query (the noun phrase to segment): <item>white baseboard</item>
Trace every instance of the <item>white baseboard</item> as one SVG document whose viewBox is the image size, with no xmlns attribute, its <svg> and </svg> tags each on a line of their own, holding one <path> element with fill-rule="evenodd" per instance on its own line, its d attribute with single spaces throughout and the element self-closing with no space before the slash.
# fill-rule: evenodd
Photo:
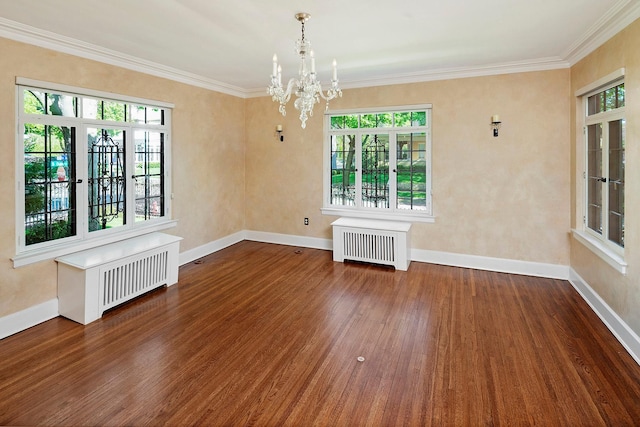
<svg viewBox="0 0 640 427">
<path fill-rule="evenodd" d="M 179 264 L 181 266 L 218 251 L 237 243 L 245 239 L 245 231 L 242 231 L 229 235 L 196 248 L 186 251 L 180 253 L 179 258 Z"/>
<path fill-rule="evenodd" d="M 411 249 L 411 257 L 413 261 L 500 272 L 561 279 L 569 281 L 622 344 L 632 357 L 640 364 L 640 338 L 628 326 L 574 270 L 567 266 L 452 253 L 415 249 Z M 242 241 L 247 240 L 326 250 L 332 250 L 332 240 L 319 238 L 244 230 L 179 254 L 179 264 L 183 265 Z M 0 339 L 21 331 L 58 316 L 58 300 L 54 299 L 13 314 L 0 318 Z"/>
<path fill-rule="evenodd" d="M 569 266 L 507 259 L 480 256 L 416 249 L 411 249 L 411 259 L 414 261 L 437 264 L 467 268 L 507 273 L 567 280 L 569 279 Z"/>
<path fill-rule="evenodd" d="M 332 239 L 326 239 L 293 235 L 254 231 L 247 230 L 245 237 L 248 240 L 269 243 L 281 244 L 291 246 L 295 246 L 326 250 L 332 250 Z"/>
<path fill-rule="evenodd" d="M 640 366 L 640 337 L 631 329 L 592 288 L 578 274 L 575 270 L 571 269 L 569 281 L 577 291 L 590 306 L 595 313 L 599 316 L 602 321 Z"/>
<path fill-rule="evenodd" d="M 4 338 L 56 317 L 59 315 L 58 304 L 58 299 L 56 298 L 26 309 L 0 318 L 0 339 Z"/>
</svg>

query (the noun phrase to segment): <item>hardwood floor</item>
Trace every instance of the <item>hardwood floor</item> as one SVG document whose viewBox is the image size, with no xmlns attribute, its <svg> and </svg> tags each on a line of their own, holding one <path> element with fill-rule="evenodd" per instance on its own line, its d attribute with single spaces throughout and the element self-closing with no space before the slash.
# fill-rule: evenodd
<svg viewBox="0 0 640 427">
<path fill-rule="evenodd" d="M 179 284 L 159 290 L 113 310 L 86 327 L 60 317 L 0 341 L 0 425 L 65 425 L 348 426 L 438 426 L 459 425 L 628 426 L 640 424 L 640 368 L 567 282 L 418 263 L 413 262 L 407 272 L 366 265 L 333 263 L 330 252 L 245 241 L 181 268 Z"/>
</svg>

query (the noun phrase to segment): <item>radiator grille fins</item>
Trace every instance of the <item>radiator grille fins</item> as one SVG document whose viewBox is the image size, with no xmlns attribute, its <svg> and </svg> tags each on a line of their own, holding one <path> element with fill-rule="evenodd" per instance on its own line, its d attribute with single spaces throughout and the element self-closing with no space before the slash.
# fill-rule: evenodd
<svg viewBox="0 0 640 427">
<path fill-rule="evenodd" d="M 344 258 L 360 261 L 388 264 L 389 263 L 395 263 L 396 259 L 394 236 L 390 235 L 365 233 L 364 232 L 344 231 L 343 236 L 343 244 Z"/>
<path fill-rule="evenodd" d="M 104 311 L 137 296 L 151 289 L 167 283 L 168 271 L 168 261 L 169 253 L 166 249 L 165 251 L 153 254 L 112 267 L 102 272 L 102 299 L 101 304 Z"/>
</svg>

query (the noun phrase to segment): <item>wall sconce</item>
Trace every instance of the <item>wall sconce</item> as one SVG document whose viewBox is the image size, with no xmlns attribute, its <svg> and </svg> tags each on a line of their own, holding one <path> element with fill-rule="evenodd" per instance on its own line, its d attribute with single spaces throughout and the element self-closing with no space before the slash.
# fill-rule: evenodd
<svg viewBox="0 0 640 427">
<path fill-rule="evenodd" d="M 491 119 L 491 123 L 493 130 L 493 136 L 497 138 L 499 134 L 499 130 L 501 123 L 499 115 L 493 115 Z"/>
<path fill-rule="evenodd" d="M 281 124 L 278 124 L 276 127 L 276 132 L 281 143 L 282 141 L 283 143 L 284 137 L 283 132 L 283 128 Z"/>
</svg>

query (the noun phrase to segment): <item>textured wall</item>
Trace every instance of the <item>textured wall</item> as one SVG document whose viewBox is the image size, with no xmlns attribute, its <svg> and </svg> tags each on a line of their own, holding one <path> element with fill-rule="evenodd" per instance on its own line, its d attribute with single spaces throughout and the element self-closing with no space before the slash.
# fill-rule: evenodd
<svg viewBox="0 0 640 427">
<path fill-rule="evenodd" d="M 173 187 L 173 218 L 180 220 L 178 226 L 166 231 L 183 237 L 181 251 L 191 249 L 244 229 L 244 100 L 238 98 L 48 50 L 0 38 L 0 112 L 0 168 L 4 176 L 0 184 L 0 317 L 52 299 L 56 297 L 56 265 L 54 260 L 14 269 L 10 258 L 15 255 L 15 107 L 15 80 L 17 76 L 132 96 L 168 102 L 175 104 L 173 115 L 172 161 Z"/>
<path fill-rule="evenodd" d="M 331 109 L 347 109 L 431 103 L 433 107 L 432 130 L 433 207 L 436 220 L 434 224 L 413 224 L 412 243 L 413 248 L 564 265 L 569 264 L 570 187 L 570 71 L 560 70 L 345 90 L 343 99 L 331 102 Z M 316 114 L 302 132 L 296 112 L 290 104 L 286 118 L 279 116 L 276 105 L 268 97 L 247 100 L 247 229 L 324 238 L 331 238 L 330 223 L 335 217 L 321 215 L 323 137 L 322 106 L 316 107 Z M 494 138 L 489 124 L 492 114 L 499 114 L 503 122 L 499 138 Z M 285 130 L 284 144 L 276 140 L 272 130 L 281 122 Z M 303 226 L 304 216 L 311 218 L 310 227 Z"/>
<path fill-rule="evenodd" d="M 640 113 L 640 27 L 640 20 L 637 20 L 598 49 L 574 66 L 571 71 L 572 93 L 620 68 L 625 68 L 626 110 L 627 123 L 625 169 L 625 259 L 628 264 L 626 276 L 619 273 L 612 268 L 577 241 L 572 242 L 571 265 L 576 271 L 636 333 L 640 335 L 640 169 Z M 574 149 L 572 160 L 572 175 L 575 182 L 576 168 L 581 171 L 581 165 L 576 161 Z M 576 102 L 572 102 L 572 118 L 576 119 Z M 576 126 L 572 127 L 572 141 L 576 141 Z M 578 132 L 578 143 L 581 143 L 581 134 Z M 575 201 L 576 195 L 571 198 Z"/>
</svg>

